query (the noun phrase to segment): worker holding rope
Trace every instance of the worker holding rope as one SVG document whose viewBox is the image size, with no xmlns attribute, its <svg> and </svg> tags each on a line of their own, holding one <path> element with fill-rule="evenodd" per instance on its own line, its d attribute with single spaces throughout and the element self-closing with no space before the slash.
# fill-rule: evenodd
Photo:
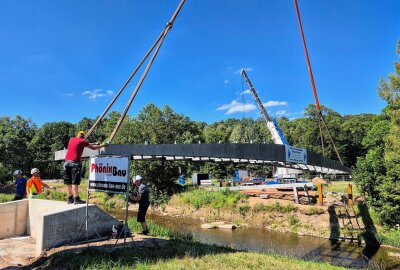
<svg viewBox="0 0 400 270">
<path fill-rule="evenodd" d="M 76 137 L 74 137 L 69 140 L 67 152 L 65 157 L 64 170 L 64 184 L 66 185 L 67 201 L 68 204 L 82 204 L 87 203 L 79 198 L 78 187 L 81 181 L 81 166 L 82 168 L 81 160 L 84 148 L 87 147 L 92 150 L 96 150 L 106 146 L 106 144 L 102 144 L 90 143 L 85 139 L 85 131 L 79 131 Z"/>
</svg>

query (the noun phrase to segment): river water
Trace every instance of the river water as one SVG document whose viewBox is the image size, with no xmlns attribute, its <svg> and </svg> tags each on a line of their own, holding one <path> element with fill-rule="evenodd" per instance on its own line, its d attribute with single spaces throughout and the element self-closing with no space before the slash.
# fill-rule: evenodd
<svg viewBox="0 0 400 270">
<path fill-rule="evenodd" d="M 309 236 L 302 236 L 292 233 L 282 233 L 261 228 L 238 228 L 234 230 L 204 229 L 200 227 L 201 221 L 189 218 L 163 216 L 150 213 L 147 217 L 158 224 L 180 232 L 189 233 L 193 234 L 198 241 L 207 244 L 213 244 L 231 247 L 235 249 L 262 252 L 272 252 L 287 256 L 316 261 L 325 262 L 340 266 L 360 268 L 369 265 L 377 266 L 377 269 L 400 269 L 400 257 L 390 256 L 391 252 L 399 254 L 400 250 L 386 247 L 368 247 L 364 245 L 359 246 L 357 243 L 343 242 L 344 241 L 334 242 L 327 239 Z M 129 217 L 136 217 L 136 212 L 130 212 Z"/>
</svg>

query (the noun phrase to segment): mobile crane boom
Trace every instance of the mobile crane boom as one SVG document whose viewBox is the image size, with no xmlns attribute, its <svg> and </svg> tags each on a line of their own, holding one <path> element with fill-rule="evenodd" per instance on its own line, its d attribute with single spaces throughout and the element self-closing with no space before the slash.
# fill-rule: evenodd
<svg viewBox="0 0 400 270">
<path fill-rule="evenodd" d="M 282 131 L 277 124 L 268 114 L 265 108 L 257 94 L 257 93 L 247 74 L 243 68 L 242 68 L 241 72 L 241 76 L 243 76 L 249 88 L 249 89 L 253 96 L 259 108 L 267 126 L 267 127 L 271 134 L 273 140 L 275 144 L 288 144 L 287 140 L 284 135 Z"/>
</svg>

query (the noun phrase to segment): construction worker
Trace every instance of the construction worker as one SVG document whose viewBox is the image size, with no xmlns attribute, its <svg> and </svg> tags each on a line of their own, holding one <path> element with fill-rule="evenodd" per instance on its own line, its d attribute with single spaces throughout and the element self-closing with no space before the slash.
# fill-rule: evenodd
<svg viewBox="0 0 400 270">
<path fill-rule="evenodd" d="M 82 204 L 87 202 L 80 199 L 78 191 L 78 187 L 81 181 L 81 160 L 84 148 L 87 147 L 90 149 L 95 150 L 99 149 L 105 146 L 104 144 L 102 145 L 87 142 L 84 137 L 86 132 L 82 131 L 79 131 L 76 137 L 74 137 L 69 140 L 67 152 L 65 157 L 64 170 L 64 184 L 66 185 L 67 201 L 68 204 Z"/>
<path fill-rule="evenodd" d="M 46 183 L 44 183 L 40 177 L 40 172 L 38 168 L 34 168 L 31 171 L 31 173 L 32 177 L 27 181 L 26 188 L 26 192 L 28 196 L 28 198 L 32 198 L 33 195 L 41 194 L 43 191 L 43 187 L 50 188 Z"/>
<path fill-rule="evenodd" d="M 23 177 L 22 172 L 20 169 L 16 169 L 13 174 L 16 179 L 16 194 L 14 198 L 13 197 L 14 202 L 16 200 L 20 200 L 24 198 L 26 194 L 26 189 L 27 179 Z"/>
<path fill-rule="evenodd" d="M 142 227 L 142 233 L 143 235 L 147 235 L 149 233 L 146 222 L 146 218 L 145 220 L 147 210 L 150 204 L 149 195 L 149 190 L 147 186 L 143 181 L 142 177 L 140 175 L 136 175 L 134 179 L 133 179 L 136 186 L 137 188 L 138 186 L 138 191 L 132 199 L 134 202 L 138 202 L 139 206 L 138 212 L 137 215 L 137 222 L 140 222 Z"/>
</svg>

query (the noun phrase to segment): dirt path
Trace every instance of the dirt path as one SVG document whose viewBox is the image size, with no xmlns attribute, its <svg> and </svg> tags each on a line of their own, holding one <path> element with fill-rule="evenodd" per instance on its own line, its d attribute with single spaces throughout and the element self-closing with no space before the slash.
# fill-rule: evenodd
<svg viewBox="0 0 400 270">
<path fill-rule="evenodd" d="M 24 237 L 20 237 L 5 239 L 0 240 L 0 268 L 11 266 L 20 266 L 27 265 L 31 263 L 35 260 L 35 241 L 31 237 L 28 236 Z"/>
</svg>

